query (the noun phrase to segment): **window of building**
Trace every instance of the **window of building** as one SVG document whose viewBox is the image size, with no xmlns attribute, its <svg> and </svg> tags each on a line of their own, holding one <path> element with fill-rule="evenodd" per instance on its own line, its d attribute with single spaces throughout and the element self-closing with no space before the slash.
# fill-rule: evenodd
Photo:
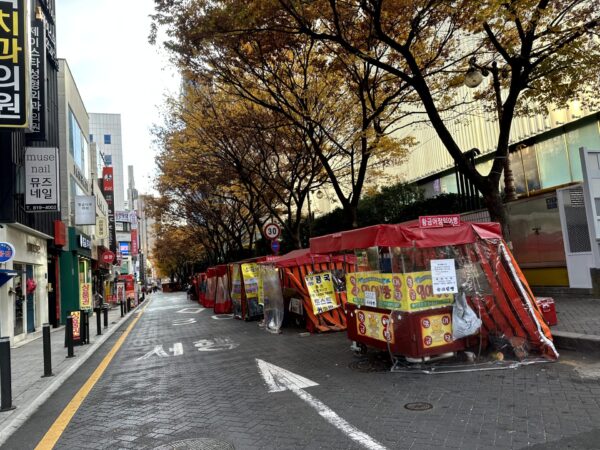
<svg viewBox="0 0 600 450">
<path fill-rule="evenodd" d="M 94 139 L 93 134 L 90 134 L 89 136 L 89 140 L 90 142 L 94 142 Z"/>
<path fill-rule="evenodd" d="M 104 157 L 104 161 L 105 165 L 110 166 L 112 166 L 112 155 L 109 154 L 105 154 Z"/>
<path fill-rule="evenodd" d="M 542 189 L 558 186 L 567 183 L 571 182 L 571 176 L 568 156 L 563 135 L 561 135 L 538 142 L 535 145 L 539 168 L 539 175 Z"/>
<path fill-rule="evenodd" d="M 105 134 L 104 137 L 104 144 L 111 144 L 111 135 L 109 134 Z"/>
<path fill-rule="evenodd" d="M 582 181 L 583 179 L 579 148 L 583 147 L 591 149 L 600 149 L 600 132 L 598 124 L 596 121 L 572 131 L 567 132 L 565 135 L 571 168 L 571 173 L 573 181 Z"/>
<path fill-rule="evenodd" d="M 73 157 L 78 168 L 87 176 L 89 155 L 88 150 L 88 143 L 72 111 L 69 108 L 69 116 L 68 120 L 69 128 L 69 151 Z"/>
</svg>

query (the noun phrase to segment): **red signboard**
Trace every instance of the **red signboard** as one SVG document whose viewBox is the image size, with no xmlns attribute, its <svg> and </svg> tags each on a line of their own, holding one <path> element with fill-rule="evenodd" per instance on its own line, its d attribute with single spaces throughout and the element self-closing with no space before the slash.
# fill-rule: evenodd
<svg viewBox="0 0 600 450">
<path fill-rule="evenodd" d="M 138 230 L 132 228 L 131 233 L 131 247 L 130 252 L 131 250 L 131 255 L 134 256 L 138 254 Z"/>
<path fill-rule="evenodd" d="M 102 253 L 101 258 L 101 259 L 103 263 L 112 264 L 115 258 L 115 254 L 111 251 L 106 251 Z"/>
<path fill-rule="evenodd" d="M 104 192 L 111 192 L 114 190 L 113 175 L 113 168 L 111 167 L 103 167 L 103 188 L 102 188 Z"/>
<path fill-rule="evenodd" d="M 419 228 L 441 228 L 445 226 L 450 226 L 455 227 L 461 225 L 461 217 L 457 214 L 452 215 L 447 215 L 425 216 L 419 216 Z"/>
<path fill-rule="evenodd" d="M 54 220 L 54 242 L 55 246 L 60 247 L 67 245 L 67 233 L 65 223 L 60 220 Z"/>
</svg>

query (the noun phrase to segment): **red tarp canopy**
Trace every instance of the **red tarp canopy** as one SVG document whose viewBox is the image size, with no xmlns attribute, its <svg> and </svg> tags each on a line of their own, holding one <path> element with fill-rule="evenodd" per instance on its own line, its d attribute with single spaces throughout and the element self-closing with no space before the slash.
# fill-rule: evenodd
<svg viewBox="0 0 600 450">
<path fill-rule="evenodd" d="M 217 271 L 216 267 L 212 267 L 207 269 L 206 274 L 207 278 L 212 278 L 216 276 L 217 276 Z"/>
<path fill-rule="evenodd" d="M 228 272 L 228 266 L 226 265 L 219 265 L 215 267 L 215 272 L 216 276 L 220 277 L 224 275 Z"/>
<path fill-rule="evenodd" d="M 273 257 L 266 261 L 262 262 L 262 264 L 273 264 L 277 267 L 282 268 L 305 265 L 320 264 L 324 264 L 332 262 L 344 262 L 343 256 L 337 255 L 333 256 L 320 254 L 313 254 L 310 249 L 297 249 L 299 250 L 294 250 L 284 255 Z M 354 262 L 354 259 L 350 261 L 347 257 L 345 262 Z"/>
<path fill-rule="evenodd" d="M 413 247 L 422 248 L 472 243 L 479 239 L 502 239 L 500 224 L 491 222 L 483 223 L 475 223 L 467 222 L 455 227 L 431 228 L 421 228 L 417 225 L 407 225 L 403 224 L 391 225 L 378 225 L 316 237 L 310 239 L 310 252 L 320 254 L 325 254 L 377 246 L 384 247 Z"/>
</svg>

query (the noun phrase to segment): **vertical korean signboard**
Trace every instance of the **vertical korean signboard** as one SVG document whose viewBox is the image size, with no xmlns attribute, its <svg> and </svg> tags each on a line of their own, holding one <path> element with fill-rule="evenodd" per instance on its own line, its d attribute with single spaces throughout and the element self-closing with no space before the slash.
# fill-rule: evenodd
<svg viewBox="0 0 600 450">
<path fill-rule="evenodd" d="M 31 132 L 28 136 L 29 140 L 44 141 L 46 138 L 47 117 L 46 114 L 46 89 L 45 84 L 46 62 L 46 38 L 44 21 L 36 18 L 32 19 L 31 38 L 31 107 L 32 111 L 30 128 Z"/>
<path fill-rule="evenodd" d="M 59 205 L 58 148 L 47 148 L 27 147 L 25 154 L 25 208 L 28 212 L 51 211 L 59 211 Z"/>
<path fill-rule="evenodd" d="M 30 43 L 29 8 L 29 1 L 19 0 L 0 1 L 0 128 L 26 128 L 30 127 L 31 99 L 29 47 Z"/>
<path fill-rule="evenodd" d="M 114 187 L 113 174 L 113 167 L 103 167 L 102 180 L 102 192 L 107 203 L 108 207 L 108 230 L 109 248 L 113 253 L 117 253 L 117 247 L 115 223 Z"/>
<path fill-rule="evenodd" d="M 132 257 L 133 256 L 137 256 L 138 254 L 138 236 L 137 229 L 131 231 L 131 248 L 130 248 Z"/>
</svg>

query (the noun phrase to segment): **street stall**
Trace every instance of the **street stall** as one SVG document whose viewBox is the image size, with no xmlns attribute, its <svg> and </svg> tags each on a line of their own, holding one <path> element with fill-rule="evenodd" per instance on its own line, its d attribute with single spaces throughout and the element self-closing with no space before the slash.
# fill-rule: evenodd
<svg viewBox="0 0 600 450">
<path fill-rule="evenodd" d="M 311 254 L 309 249 L 299 249 L 273 259 L 271 264 L 279 270 L 284 302 L 284 314 L 287 321 L 294 321 L 298 324 L 305 325 L 307 330 L 311 332 L 341 331 L 346 329 L 346 318 L 345 311 L 346 299 L 344 277 L 346 273 L 352 270 L 351 263 L 338 256 Z"/>
<path fill-rule="evenodd" d="M 200 273 L 196 274 L 197 284 L 197 293 L 198 303 L 202 305 L 205 300 L 206 296 L 207 283 L 206 280 L 206 275 L 205 271 Z"/>
<path fill-rule="evenodd" d="M 205 294 L 202 299 L 202 306 L 206 308 L 214 308 L 217 288 L 217 271 L 216 267 L 212 267 L 207 269 L 206 274 L 206 290 Z"/>
<path fill-rule="evenodd" d="M 230 314 L 232 311 L 232 303 L 230 295 L 230 288 L 229 265 L 220 265 L 216 267 L 216 276 L 217 280 L 216 287 L 216 291 L 214 307 L 214 314 Z"/>
<path fill-rule="evenodd" d="M 248 321 L 253 320 L 260 320 L 263 316 L 262 293 L 262 285 L 260 282 L 259 265 L 258 263 L 270 260 L 273 257 L 259 257 L 231 264 L 231 296 L 234 318 Z"/>
<path fill-rule="evenodd" d="M 356 351 L 364 352 L 369 347 L 389 351 L 396 369 L 401 364 L 426 362 L 453 356 L 458 352 L 471 349 L 480 356 L 482 350 L 489 347 L 497 361 L 506 358 L 522 361 L 530 355 L 540 355 L 548 359 L 556 359 L 558 355 L 549 329 L 525 279 L 502 237 L 499 223 L 461 223 L 458 216 L 432 216 L 411 225 L 380 225 L 312 238 L 310 244 L 311 253 L 354 256 L 354 273 L 346 275 L 347 305 L 346 314 L 348 335 Z"/>
</svg>

